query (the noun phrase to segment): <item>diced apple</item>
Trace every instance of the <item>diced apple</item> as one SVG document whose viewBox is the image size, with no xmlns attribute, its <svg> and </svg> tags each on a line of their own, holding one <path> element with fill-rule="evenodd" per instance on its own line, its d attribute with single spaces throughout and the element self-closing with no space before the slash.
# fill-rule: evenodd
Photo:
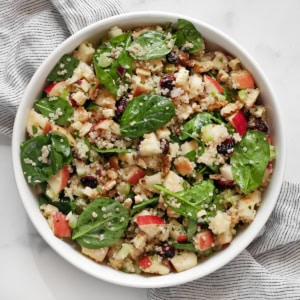
<svg viewBox="0 0 300 300">
<path fill-rule="evenodd" d="M 63 166 L 61 170 L 57 173 L 48 179 L 47 181 L 50 187 L 54 192 L 54 193 L 58 195 L 67 185 L 69 178 L 69 170 L 68 166 Z"/>
<path fill-rule="evenodd" d="M 47 94 L 49 97 L 60 96 L 63 92 L 63 91 L 67 89 L 68 85 L 67 85 L 66 81 L 61 81 L 59 82 L 53 83 L 46 87 L 44 90 Z"/>
<path fill-rule="evenodd" d="M 119 124 L 110 119 L 103 119 L 99 121 L 92 127 L 92 130 L 97 130 L 101 129 L 102 130 L 106 130 L 111 132 L 115 134 L 116 135 L 121 135 L 120 128 Z"/>
<path fill-rule="evenodd" d="M 234 71 L 230 74 L 232 82 L 232 87 L 235 89 L 254 89 L 255 85 L 254 84 L 254 80 L 252 74 L 247 71 L 243 70 L 241 71 Z"/>
<path fill-rule="evenodd" d="M 181 191 L 184 189 L 183 186 L 183 182 L 184 182 L 183 178 L 178 175 L 174 172 L 173 171 L 169 171 L 168 175 L 165 178 L 163 183 L 166 188 L 173 192 L 176 192 Z"/>
<path fill-rule="evenodd" d="M 127 165 L 130 166 L 136 164 L 136 159 L 137 153 L 133 151 L 134 152 L 122 153 L 118 154 L 118 158 Z"/>
<path fill-rule="evenodd" d="M 224 179 L 224 180 L 231 181 L 235 179 L 233 177 L 231 165 L 227 164 L 225 164 L 221 167 L 220 168 L 220 172 L 221 174 Z"/>
<path fill-rule="evenodd" d="M 156 191 L 153 187 L 154 184 L 162 184 L 162 176 L 161 172 L 159 172 L 152 175 L 147 175 L 143 177 L 140 181 L 140 183 L 143 187 L 144 188 L 150 191 L 154 192 Z"/>
<path fill-rule="evenodd" d="M 178 242 L 183 242 L 187 241 L 188 238 L 186 232 L 181 224 L 174 219 L 170 221 L 170 226 L 171 224 L 170 231 L 170 235 L 172 239 Z"/>
<path fill-rule="evenodd" d="M 144 256 L 146 257 L 141 258 L 138 263 L 140 268 L 145 272 L 148 273 L 164 275 L 168 274 L 170 272 L 170 268 L 163 264 L 162 265 L 161 259 L 160 259 L 157 257 L 153 258 L 149 256 Z"/>
<path fill-rule="evenodd" d="M 75 146 L 76 144 L 76 142 L 74 138 L 71 133 L 70 133 L 64 128 L 58 125 L 54 124 L 52 124 L 52 132 L 53 132 L 64 135 L 67 137 L 68 141 L 71 144 L 69 145 Z"/>
<path fill-rule="evenodd" d="M 244 90 L 240 90 L 238 93 L 238 97 L 240 101 L 244 103 L 245 107 L 248 109 L 252 107 L 255 103 L 259 95 L 259 89 L 246 89 Z"/>
<path fill-rule="evenodd" d="M 30 136 L 35 136 L 48 133 L 50 131 L 51 131 L 52 126 L 48 119 L 42 115 L 31 109 L 31 110 L 29 113 L 29 114 L 26 126 L 27 131 Z"/>
<path fill-rule="evenodd" d="M 188 141 L 181 145 L 181 154 L 184 155 L 194 150 L 196 150 L 200 147 L 199 146 L 196 140 L 190 140 L 192 141 Z"/>
<path fill-rule="evenodd" d="M 137 83 L 134 88 L 133 91 L 133 95 L 134 97 L 138 96 L 142 94 L 147 94 L 151 93 L 151 89 L 147 86 L 143 84 Z"/>
<path fill-rule="evenodd" d="M 81 252 L 82 250 L 82 253 L 88 256 L 94 260 L 98 262 L 102 262 L 106 256 L 108 252 L 109 248 L 107 247 L 102 248 L 98 249 L 90 249 L 82 247 Z"/>
<path fill-rule="evenodd" d="M 66 216 L 62 213 L 58 211 L 57 212 L 53 212 L 51 216 L 52 218 L 53 230 L 54 234 L 58 237 L 71 237 L 71 229 L 67 220 L 66 221 Z"/>
<path fill-rule="evenodd" d="M 204 77 L 205 89 L 208 94 L 215 93 L 223 93 L 224 91 L 223 87 L 218 83 L 216 79 L 205 74 Z"/>
<path fill-rule="evenodd" d="M 144 138 L 141 142 L 139 146 L 139 154 L 142 156 L 150 156 L 162 153 L 161 147 L 160 146 L 160 142 L 157 138 L 155 134 L 155 133 L 151 132 L 153 133 L 146 134 L 145 133 Z"/>
<path fill-rule="evenodd" d="M 200 251 L 204 251 L 209 249 L 214 246 L 214 239 L 212 234 L 211 231 L 208 230 L 200 232 L 197 236 L 198 239 L 199 237 L 199 242 L 198 246 Z"/>
<path fill-rule="evenodd" d="M 136 166 L 131 166 L 128 171 L 127 176 L 125 176 L 128 183 L 132 184 L 136 184 L 141 178 L 145 176 L 145 172 L 140 168 Z"/>
<path fill-rule="evenodd" d="M 242 136 L 247 132 L 247 120 L 243 112 L 241 110 L 237 112 L 229 117 L 228 119 L 231 124 L 232 125 L 233 125 L 237 132 Z"/>
<path fill-rule="evenodd" d="M 142 225 L 157 224 L 165 224 L 165 220 L 157 216 L 153 215 L 138 215 L 136 221 L 137 219 L 137 223 L 140 227 Z"/>
<path fill-rule="evenodd" d="M 184 157 L 180 156 L 182 157 L 178 157 L 174 162 L 174 165 L 176 169 L 180 174 L 180 175 L 184 176 L 192 174 L 194 170 L 195 164 L 188 159 L 189 158 Z"/>
<path fill-rule="evenodd" d="M 179 272 L 190 269 L 197 265 L 197 258 L 196 254 L 191 252 L 184 251 L 182 252 L 170 259 L 171 262 L 176 271 Z"/>
</svg>

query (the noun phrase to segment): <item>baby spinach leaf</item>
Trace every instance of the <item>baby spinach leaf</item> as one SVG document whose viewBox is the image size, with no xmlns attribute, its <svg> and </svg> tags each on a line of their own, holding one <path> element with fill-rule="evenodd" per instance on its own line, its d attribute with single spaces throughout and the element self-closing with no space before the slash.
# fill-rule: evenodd
<svg viewBox="0 0 300 300">
<path fill-rule="evenodd" d="M 185 47 L 188 52 L 193 53 L 197 52 L 199 50 L 203 47 L 203 40 L 202 36 L 197 30 L 192 23 L 184 19 L 178 19 L 178 26 L 176 44 L 179 47 Z M 187 47 L 184 45 L 187 44 Z"/>
<path fill-rule="evenodd" d="M 133 206 L 130 211 L 130 216 L 134 216 L 137 212 L 142 210 L 143 208 L 153 205 L 157 204 L 159 199 L 158 197 L 153 197 L 153 198 L 146 200 L 140 203 Z"/>
<path fill-rule="evenodd" d="M 161 32 L 149 30 L 140 35 L 136 38 L 134 40 L 127 49 L 130 54 L 130 56 L 137 60 L 149 60 L 159 58 L 164 56 L 169 53 L 172 49 L 175 43 L 175 39 L 170 33 L 166 34 Z"/>
<path fill-rule="evenodd" d="M 54 100 L 50 100 L 51 98 L 46 97 L 35 102 L 34 107 L 42 114 L 52 120 L 57 124 L 62 126 L 67 124 L 69 122 L 68 119 L 73 116 L 74 111 L 72 105 L 66 100 L 62 98 L 58 97 Z"/>
<path fill-rule="evenodd" d="M 213 198 L 215 188 L 213 182 L 210 180 L 204 180 L 199 183 L 191 188 L 186 190 L 174 193 L 169 190 L 161 185 L 155 184 L 153 187 L 158 190 L 161 191 L 165 201 L 173 210 L 183 216 L 193 220 L 197 220 L 197 214 L 199 210 L 204 209 L 204 204 L 210 204 Z"/>
<path fill-rule="evenodd" d="M 72 239 L 77 241 L 82 246 L 91 249 L 96 249 L 109 246 L 118 241 L 123 234 L 128 225 L 129 217 L 128 212 L 124 206 L 117 201 L 113 200 L 114 199 L 100 197 L 95 199 L 89 204 L 88 204 L 83 212 L 79 216 L 75 229 L 73 230 Z"/>
<path fill-rule="evenodd" d="M 159 95 L 151 94 L 143 94 L 132 99 L 127 106 L 121 118 L 120 127 L 122 136 L 133 138 L 142 137 L 145 133 L 149 133 L 156 130 L 161 127 L 167 123 L 171 120 L 175 113 L 174 104 L 167 98 Z"/>
<path fill-rule="evenodd" d="M 188 223 L 187 230 L 188 240 L 190 241 L 197 231 L 198 226 L 196 221 L 191 219 L 188 219 Z"/>
<path fill-rule="evenodd" d="M 100 149 L 95 146 L 92 146 L 92 150 L 93 150 L 99 153 L 129 153 L 135 151 L 137 150 L 135 149 L 119 148 L 104 149 Z"/>
<path fill-rule="evenodd" d="M 62 135 L 53 133 L 42 135 L 29 139 L 21 144 L 21 162 L 24 175 L 28 183 L 33 184 L 40 183 L 45 181 L 55 174 L 65 165 L 69 165 L 72 159 L 71 150 L 69 143 L 66 137 Z M 46 163 L 39 159 L 42 155 L 42 147 L 47 147 L 49 151 L 48 159 Z"/>
<path fill-rule="evenodd" d="M 116 95 L 118 94 L 120 86 L 121 85 L 126 83 L 126 78 L 125 73 L 132 74 L 132 59 L 129 55 L 126 50 L 131 38 L 129 33 L 128 33 L 112 38 L 112 39 L 101 44 L 95 53 L 93 59 L 96 75 L 100 82 L 112 93 Z"/>
<path fill-rule="evenodd" d="M 196 249 L 192 243 L 172 243 L 172 246 L 177 249 L 180 250 L 188 251 L 193 252 L 197 252 Z"/>
<path fill-rule="evenodd" d="M 39 197 L 39 205 L 46 204 L 50 204 L 58 208 L 63 214 L 67 214 L 71 211 L 75 210 L 76 209 L 76 205 L 75 202 L 70 201 L 70 199 L 68 198 L 60 198 L 59 201 L 52 201 L 50 198 L 43 194 L 42 193 Z"/>
<path fill-rule="evenodd" d="M 181 134 L 181 139 L 184 140 L 188 139 L 190 137 L 194 138 L 196 134 L 196 138 L 200 132 L 202 127 L 206 125 L 210 124 L 214 122 L 220 124 L 224 123 L 223 122 L 223 121 L 216 117 L 211 113 L 205 112 L 203 112 L 198 114 L 190 120 L 183 125 L 181 129 L 182 133 Z"/>
<path fill-rule="evenodd" d="M 258 131 L 248 130 L 240 142 L 236 145 L 231 158 L 230 163 L 232 167 L 233 176 L 235 181 L 241 189 L 245 194 L 250 192 L 254 190 L 259 187 L 261 183 L 268 163 L 270 158 L 270 147 L 268 142 L 267 137 L 264 133 Z"/>
<path fill-rule="evenodd" d="M 72 77 L 74 71 L 78 65 L 79 64 L 79 60 L 73 56 L 69 54 L 64 54 L 54 68 L 50 73 L 47 78 L 47 80 L 53 82 L 62 81 Z"/>
<path fill-rule="evenodd" d="M 84 108 L 88 111 L 96 111 L 98 110 L 100 106 L 95 103 L 95 102 L 91 100 L 87 100 L 84 105 Z"/>
</svg>

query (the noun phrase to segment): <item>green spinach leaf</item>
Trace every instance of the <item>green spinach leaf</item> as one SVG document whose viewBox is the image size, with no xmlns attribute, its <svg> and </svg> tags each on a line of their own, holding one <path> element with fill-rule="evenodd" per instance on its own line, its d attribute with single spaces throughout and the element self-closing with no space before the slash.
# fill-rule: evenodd
<svg viewBox="0 0 300 300">
<path fill-rule="evenodd" d="M 112 38 L 112 39 L 101 44 L 95 53 L 93 59 L 96 75 L 100 82 L 113 94 L 121 96 L 125 91 L 119 91 L 120 85 L 126 84 L 126 78 L 125 73 L 132 74 L 132 60 L 127 51 L 126 50 L 131 38 L 129 33 L 128 33 Z"/>
<path fill-rule="evenodd" d="M 132 57 L 137 60 L 149 60 L 159 58 L 164 56 L 169 53 L 172 49 L 175 43 L 175 38 L 169 33 L 167 34 L 156 31 L 149 30 L 138 36 L 130 45 L 127 49 Z"/>
<path fill-rule="evenodd" d="M 207 205 L 211 204 L 213 197 L 215 188 L 213 182 L 210 180 L 204 180 L 191 188 L 186 190 L 174 193 L 169 190 L 161 185 L 155 184 L 153 187 L 158 190 L 161 191 L 165 201 L 167 204 L 169 206 L 176 212 L 187 218 L 195 220 L 197 219 L 197 214 L 199 210 L 204 209 L 204 205 L 207 204 Z"/>
<path fill-rule="evenodd" d="M 194 138 L 198 136 L 203 126 L 210 124 L 214 122 L 218 124 L 222 124 L 224 122 L 223 121 L 216 117 L 211 113 L 205 112 L 203 112 L 198 114 L 190 120 L 183 125 L 181 129 L 182 133 L 181 134 L 181 139 L 184 140 L 188 139 L 189 137 Z"/>
<path fill-rule="evenodd" d="M 178 26 L 176 44 L 179 48 L 180 47 L 184 46 L 188 52 L 193 53 L 197 52 L 198 51 L 202 48 L 204 44 L 202 36 L 197 30 L 194 25 L 190 22 L 184 19 L 179 19 L 178 22 Z M 185 44 L 187 44 L 187 47 L 185 47 Z"/>
<path fill-rule="evenodd" d="M 109 246 L 118 241 L 127 227 L 129 220 L 128 212 L 124 206 L 117 201 L 109 198 L 104 198 L 100 197 L 95 199 L 89 204 L 88 204 L 83 212 L 79 216 L 75 229 L 73 230 L 72 239 L 77 241 L 82 246 L 91 249 L 96 249 Z"/>
<path fill-rule="evenodd" d="M 188 219 L 188 223 L 187 230 L 188 241 L 190 241 L 197 231 L 198 226 L 196 221 L 191 219 Z"/>
<path fill-rule="evenodd" d="M 62 135 L 53 133 L 42 135 L 29 139 L 21 144 L 21 162 L 24 175 L 28 183 L 33 184 L 40 183 L 45 181 L 55 174 L 65 165 L 69 165 L 72 159 L 71 150 L 69 143 L 66 137 Z M 46 146 L 49 153 L 48 158 L 46 162 L 41 159 L 42 155 L 42 149 L 45 149 Z"/>
<path fill-rule="evenodd" d="M 153 197 L 153 198 L 146 200 L 140 203 L 133 206 L 130 211 L 130 215 L 131 217 L 135 215 L 137 212 L 142 210 L 143 208 L 154 205 L 158 203 L 159 197 Z"/>
<path fill-rule="evenodd" d="M 92 150 L 96 151 L 96 152 L 105 154 L 106 153 L 129 153 L 137 150 L 135 149 L 119 148 L 104 149 L 100 149 L 95 146 L 92 146 Z"/>
<path fill-rule="evenodd" d="M 69 118 L 73 116 L 74 111 L 72 105 L 66 100 L 62 98 L 58 97 L 54 100 L 49 100 L 52 99 L 47 97 L 39 100 L 35 102 L 34 107 L 42 114 L 52 120 L 57 124 L 62 126 L 67 124 L 69 122 Z"/>
<path fill-rule="evenodd" d="M 71 199 L 67 198 L 60 198 L 59 201 L 52 201 L 50 198 L 43 194 L 42 193 L 39 197 L 39 205 L 46 204 L 50 204 L 58 208 L 63 214 L 67 214 L 71 211 L 73 211 L 76 209 L 76 205 L 75 202 L 69 200 Z"/>
<path fill-rule="evenodd" d="M 244 193 L 248 193 L 256 189 L 260 186 L 267 166 L 270 158 L 270 147 L 268 142 L 267 137 L 264 133 L 258 131 L 248 130 L 240 142 L 236 145 L 231 158 L 230 163 L 232 167 L 233 176 L 235 181 L 239 186 Z"/>
<path fill-rule="evenodd" d="M 174 115 L 175 111 L 174 104 L 167 98 L 159 95 L 151 94 L 143 94 L 131 100 L 127 106 L 121 118 L 120 127 L 122 136 L 133 138 L 142 137 L 145 133 L 149 133 L 156 130 L 164 125 L 170 121 Z"/>
<path fill-rule="evenodd" d="M 191 243 L 172 243 L 172 246 L 177 249 L 180 250 L 188 251 L 193 252 L 197 252 L 197 251 L 193 244 Z"/>
<path fill-rule="evenodd" d="M 47 80 L 53 82 L 62 81 L 72 77 L 74 71 L 78 65 L 79 64 L 79 60 L 73 56 L 69 54 L 64 54 L 54 68 L 50 73 L 47 78 Z"/>
</svg>

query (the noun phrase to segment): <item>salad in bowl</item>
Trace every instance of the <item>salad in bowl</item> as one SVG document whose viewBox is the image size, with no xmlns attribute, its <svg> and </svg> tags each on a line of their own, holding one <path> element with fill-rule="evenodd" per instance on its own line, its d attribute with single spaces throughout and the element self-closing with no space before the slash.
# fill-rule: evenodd
<svg viewBox="0 0 300 300">
<path fill-rule="evenodd" d="M 43 91 L 30 108 L 26 123 L 26 139 L 20 144 L 20 157 L 24 178 L 34 191 L 42 214 L 47 221 L 53 235 L 69 244 L 84 256 L 100 264 L 126 273 L 160 275 L 183 272 L 203 264 L 209 257 L 226 249 L 243 229 L 254 221 L 271 178 L 276 155 L 268 120 L 268 110 L 261 98 L 261 92 L 252 74 L 243 64 L 240 58 L 215 45 L 211 47 L 192 21 L 179 17 L 177 21 L 130 27 L 112 26 L 100 40 L 84 40 L 75 50 L 65 53 L 48 73 Z"/>
</svg>

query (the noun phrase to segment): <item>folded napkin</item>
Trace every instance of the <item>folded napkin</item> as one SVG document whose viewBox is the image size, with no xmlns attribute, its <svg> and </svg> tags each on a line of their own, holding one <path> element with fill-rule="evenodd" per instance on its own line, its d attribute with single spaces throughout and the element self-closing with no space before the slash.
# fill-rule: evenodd
<svg viewBox="0 0 300 300">
<path fill-rule="evenodd" d="M 9 1 L 5 0 L 0 0 L 0 37 L 1 41 L 0 62 L 0 134 L 4 134 L 10 136 L 12 133 L 14 118 L 25 88 L 34 73 L 41 63 L 52 51 L 56 47 L 70 35 L 82 28 L 97 21 L 123 12 L 118 0 L 20 0 Z"/>
<path fill-rule="evenodd" d="M 274 300 L 293 299 L 300 299 L 300 190 L 300 184 L 285 182 L 282 187 L 280 195 L 274 210 L 264 229 L 259 236 L 251 243 L 249 247 L 236 258 L 227 265 L 210 275 L 192 282 L 177 286 L 168 288 L 152 289 L 148 290 L 148 299 L 155 300 L 160 300 L 164 299 L 173 300 L 197 300 L 208 299 L 212 300 L 239 299 L 270 299 Z"/>
</svg>

